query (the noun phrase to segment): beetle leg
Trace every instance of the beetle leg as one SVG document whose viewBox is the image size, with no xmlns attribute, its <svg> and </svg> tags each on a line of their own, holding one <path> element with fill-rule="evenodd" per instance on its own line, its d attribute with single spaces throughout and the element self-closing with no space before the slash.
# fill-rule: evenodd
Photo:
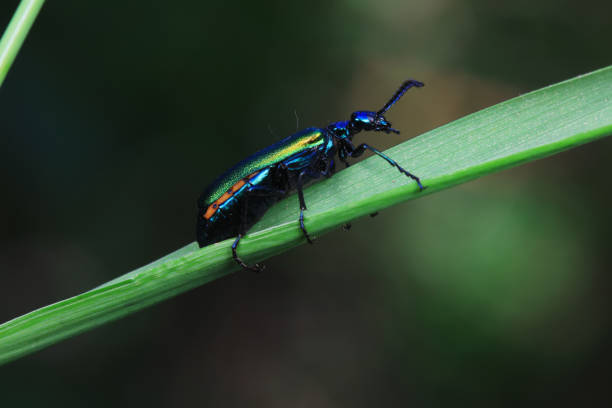
<svg viewBox="0 0 612 408">
<path fill-rule="evenodd" d="M 345 145 L 340 143 L 339 142 L 338 153 L 338 157 L 341 162 L 345 165 L 345 169 L 349 167 L 349 164 L 347 160 L 348 152 Z"/>
<path fill-rule="evenodd" d="M 299 219 L 300 227 L 308 243 L 313 244 L 313 242 L 310 237 L 305 227 L 304 222 L 304 210 L 308 210 L 307 209 L 304 198 L 303 189 L 303 178 L 305 174 L 306 176 L 306 171 L 302 171 L 299 175 L 297 181 L 297 189 L 300 206 L 300 214 Z"/>
<path fill-rule="evenodd" d="M 327 177 L 325 178 L 329 178 L 334 174 L 335 168 L 335 163 L 333 159 L 334 158 L 330 159 L 327 158 L 323 160 L 325 167 L 320 173 L 320 175 Z M 318 178 L 316 175 L 314 178 Z"/>
<path fill-rule="evenodd" d="M 243 269 L 247 269 L 258 273 L 263 271 L 266 267 L 263 265 L 255 264 L 252 266 L 246 264 L 237 254 L 237 247 L 241 239 L 245 233 L 245 229 L 247 214 L 247 208 L 248 198 L 246 198 L 241 212 L 241 219 L 240 232 L 235 240 L 232 245 L 232 254 L 233 258 Z"/>
<path fill-rule="evenodd" d="M 349 140 L 345 142 L 353 149 L 349 153 L 351 157 L 359 157 L 366 149 L 370 150 L 387 161 L 390 165 L 396 167 L 399 171 L 415 181 L 416 181 L 421 192 L 424 188 L 421 183 L 419 178 L 401 167 L 398 163 L 377 149 L 365 143 L 361 144 L 355 148 L 350 144 Z"/>
<path fill-rule="evenodd" d="M 247 265 L 237 254 L 237 247 L 240 241 L 243 236 L 240 232 L 232 245 L 232 255 L 234 260 L 244 269 L 253 271 L 257 273 L 261 272 L 265 269 L 265 265 L 254 264 L 253 266 Z"/>
<path fill-rule="evenodd" d="M 289 187 L 289 171 L 288 166 L 284 163 L 281 162 L 277 167 L 276 170 L 277 170 L 276 174 L 277 174 L 279 178 L 278 182 L 287 188 Z"/>
</svg>

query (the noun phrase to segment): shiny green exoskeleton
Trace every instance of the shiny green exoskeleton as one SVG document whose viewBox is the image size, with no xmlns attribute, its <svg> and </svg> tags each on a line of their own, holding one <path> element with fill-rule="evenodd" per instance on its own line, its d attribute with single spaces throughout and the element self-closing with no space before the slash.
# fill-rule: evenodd
<svg viewBox="0 0 612 408">
<path fill-rule="evenodd" d="M 307 241 L 312 243 L 304 224 L 304 212 L 307 208 L 304 199 L 303 188 L 306 183 L 322 176 L 330 177 L 335 171 L 334 157 L 336 156 L 348 167 L 347 159 L 358 157 L 366 150 L 370 150 L 387 161 L 391 165 L 416 182 L 422 191 L 423 187 L 418 177 L 405 170 L 385 154 L 366 144 L 354 146 L 352 142 L 354 135 L 362 131 L 375 131 L 400 133 L 384 118 L 384 114 L 410 87 L 422 87 L 423 83 L 413 80 L 409 80 L 404 82 L 391 99 L 378 112 L 364 111 L 353 112 L 349 121 L 334 122 L 325 128 L 308 128 L 298 132 L 256 153 L 233 166 L 205 189 L 198 202 L 197 241 L 203 247 L 231 237 L 236 237 L 232 247 L 233 257 L 242 267 L 258 271 L 262 269 L 260 265 L 248 266 L 237 255 L 237 246 L 242 237 L 263 215 L 271 205 L 283 198 L 291 191 L 297 190 L 300 204 L 299 225 Z"/>
</svg>

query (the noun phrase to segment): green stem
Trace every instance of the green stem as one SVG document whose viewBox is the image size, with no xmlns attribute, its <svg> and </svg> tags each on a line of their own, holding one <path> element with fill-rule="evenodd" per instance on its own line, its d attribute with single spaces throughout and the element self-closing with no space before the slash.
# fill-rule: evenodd
<svg viewBox="0 0 612 408">
<path fill-rule="evenodd" d="M 386 153 L 419 176 L 427 189 L 419 193 L 416 184 L 375 156 L 338 173 L 331 178 L 315 184 L 305 191 L 308 208 L 306 219 L 307 228 L 312 235 L 320 235 L 349 221 L 403 201 L 424 196 L 496 171 L 547 156 L 612 134 L 612 66 L 521 96 L 460 119 L 390 149 Z M 115 279 L 95 289 L 16 318 L 0 326 L 0 364 L 13 360 L 76 334 L 121 317 L 239 269 L 231 257 L 231 239 L 200 249 L 193 243 L 161 259 Z M 240 244 L 240 255 L 249 262 L 260 261 L 305 242 L 297 223 L 297 198 L 293 196 L 275 205 Z"/>
<path fill-rule="evenodd" d="M 27 35 L 39 12 L 45 0 L 22 0 L 19 5 L 0 41 L 0 87 L 1 87 L 8 72 Z"/>
</svg>

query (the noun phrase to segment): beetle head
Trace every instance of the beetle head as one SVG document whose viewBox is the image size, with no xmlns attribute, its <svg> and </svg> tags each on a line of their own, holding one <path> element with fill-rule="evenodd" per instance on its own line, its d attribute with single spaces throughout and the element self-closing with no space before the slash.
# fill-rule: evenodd
<svg viewBox="0 0 612 408">
<path fill-rule="evenodd" d="M 391 125 L 381 113 L 368 111 L 357 111 L 352 113 L 350 121 L 350 125 L 354 132 L 355 133 L 362 131 L 382 131 L 386 133 L 401 133 L 397 130 L 392 128 Z"/>
</svg>

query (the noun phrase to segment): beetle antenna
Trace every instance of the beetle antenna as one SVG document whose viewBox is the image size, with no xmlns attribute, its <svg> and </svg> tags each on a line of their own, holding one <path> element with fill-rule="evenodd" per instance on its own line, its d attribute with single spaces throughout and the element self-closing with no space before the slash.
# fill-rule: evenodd
<svg viewBox="0 0 612 408">
<path fill-rule="evenodd" d="M 299 130 L 299 117 L 296 109 L 294 109 L 294 113 L 296 120 L 296 131 Z"/>
<path fill-rule="evenodd" d="M 382 115 L 386 112 L 404 95 L 406 91 L 412 87 L 422 87 L 425 85 L 418 81 L 410 79 L 404 82 L 396 92 L 383 107 L 383 108 L 378 111 L 376 115 Z"/>
</svg>

